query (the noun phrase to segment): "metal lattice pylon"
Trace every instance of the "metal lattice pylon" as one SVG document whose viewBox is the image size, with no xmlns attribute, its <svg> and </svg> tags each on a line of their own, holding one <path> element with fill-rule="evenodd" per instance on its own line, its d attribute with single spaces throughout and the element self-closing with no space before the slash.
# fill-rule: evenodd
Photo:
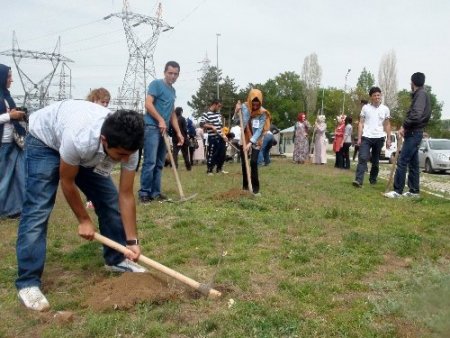
<svg viewBox="0 0 450 338">
<path fill-rule="evenodd" d="M 115 16 L 123 20 L 122 21 L 129 51 L 129 58 L 126 72 L 115 103 L 120 108 L 125 108 L 143 111 L 147 82 L 150 76 L 155 79 L 155 74 L 153 54 L 161 31 L 166 31 L 174 28 L 165 23 L 161 18 L 161 4 L 159 3 L 156 17 L 152 17 L 140 14 L 133 13 L 128 10 L 128 0 L 123 0 L 123 12 L 110 14 L 104 18 L 105 20 Z M 150 26 L 152 30 L 152 34 L 149 38 L 142 42 L 132 29 L 141 24 L 146 24 Z"/>
<path fill-rule="evenodd" d="M 33 111 L 43 107 L 49 103 L 50 98 L 48 92 L 49 87 L 60 62 L 73 62 L 72 60 L 60 54 L 60 38 L 58 38 L 54 51 L 50 53 L 34 51 L 20 49 L 14 30 L 13 32 L 12 49 L 0 53 L 1 55 L 12 56 L 24 91 L 24 98 L 22 103 L 29 111 Z M 19 66 L 22 59 L 28 59 L 50 61 L 52 66 L 51 71 L 40 80 L 36 82 L 31 79 Z"/>
</svg>

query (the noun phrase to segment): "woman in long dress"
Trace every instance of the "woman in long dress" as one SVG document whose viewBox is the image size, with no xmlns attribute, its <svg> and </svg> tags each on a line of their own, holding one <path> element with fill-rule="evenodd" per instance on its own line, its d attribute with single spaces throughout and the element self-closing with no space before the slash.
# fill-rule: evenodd
<svg viewBox="0 0 450 338">
<path fill-rule="evenodd" d="M 310 129 L 310 125 L 306 118 L 306 113 L 302 112 L 303 113 L 299 113 L 295 127 L 294 150 L 293 157 L 293 161 L 298 164 L 303 164 L 309 157 L 309 148 L 308 133 Z"/>
<path fill-rule="evenodd" d="M 325 133 L 326 131 L 325 115 L 318 115 L 315 125 L 315 129 L 314 152 L 314 164 L 326 164 L 327 162 L 326 151 L 327 141 Z"/>
<path fill-rule="evenodd" d="M 198 127 L 195 131 L 196 131 L 195 139 L 196 139 L 198 144 L 198 148 L 194 150 L 193 159 L 194 163 L 198 165 L 198 162 L 204 162 L 205 158 L 204 136 L 204 133 L 202 128 Z"/>
</svg>

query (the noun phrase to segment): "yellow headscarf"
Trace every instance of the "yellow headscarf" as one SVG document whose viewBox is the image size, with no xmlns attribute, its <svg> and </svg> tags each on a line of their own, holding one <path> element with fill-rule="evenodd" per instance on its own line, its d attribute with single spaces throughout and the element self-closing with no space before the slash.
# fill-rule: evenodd
<svg viewBox="0 0 450 338">
<path fill-rule="evenodd" d="M 252 118 L 256 117 L 264 113 L 266 114 L 266 118 L 262 133 L 260 138 L 258 139 L 257 144 L 260 145 L 262 144 L 262 136 L 265 135 L 268 130 L 270 130 L 271 120 L 271 115 L 269 111 L 262 107 L 263 99 L 263 95 L 261 91 L 257 89 L 251 89 L 249 92 L 246 103 L 251 117 Z M 252 135 L 252 130 L 251 126 L 250 119 L 247 125 L 248 126 L 244 126 L 245 130 L 245 134 L 246 142 L 249 142 Z M 252 111 L 252 102 L 256 97 L 261 104 L 261 108 L 255 111 Z"/>
</svg>

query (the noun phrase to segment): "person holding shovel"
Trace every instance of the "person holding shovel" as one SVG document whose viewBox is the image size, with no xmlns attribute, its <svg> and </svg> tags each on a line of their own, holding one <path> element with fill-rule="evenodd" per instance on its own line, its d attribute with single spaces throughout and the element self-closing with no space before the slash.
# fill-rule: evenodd
<svg viewBox="0 0 450 338">
<path fill-rule="evenodd" d="M 83 205 L 78 188 L 94 203 L 99 222 L 100 232 L 105 236 L 123 245 L 127 245 L 128 250 L 126 255 L 105 246 L 103 252 L 106 270 L 118 272 L 146 272 L 145 268 L 135 263 L 141 252 L 137 238 L 135 200 L 133 190 L 134 177 L 138 159 L 137 150 L 142 147 L 144 135 L 144 122 L 141 114 L 130 110 L 119 110 L 114 113 L 100 105 L 86 101 L 64 100 L 39 110 L 30 115 L 29 124 L 29 134 L 26 139 L 26 194 L 18 230 L 17 247 L 18 276 L 16 284 L 19 299 L 30 310 L 43 311 L 49 308 L 48 301 L 41 291 L 41 277 L 44 270 L 46 251 L 46 238 L 49 217 L 54 206 L 59 182 L 63 193 L 78 221 L 78 235 L 88 240 L 92 240 L 96 232 L 94 223 Z M 121 166 L 119 192 L 109 175 L 119 162 Z"/>
<path fill-rule="evenodd" d="M 411 75 L 412 102 L 402 126 L 399 131 L 400 136 L 404 138 L 403 144 L 397 164 L 394 180 L 394 190 L 386 193 L 385 196 L 389 198 L 410 197 L 419 197 L 420 187 L 420 180 L 418 150 L 423 136 L 423 130 L 426 126 L 431 116 L 431 101 L 429 95 L 424 88 L 425 74 L 418 72 Z M 409 192 L 402 193 L 405 185 L 407 168 L 408 170 L 408 184 Z"/>
<path fill-rule="evenodd" d="M 154 200 L 167 200 L 167 197 L 161 193 L 161 179 L 167 151 L 164 139 L 165 132 L 167 133 L 170 123 L 175 131 L 176 136 L 178 139 L 178 146 L 184 145 L 184 138 L 180 131 L 174 105 L 176 96 L 176 92 L 173 86 L 179 76 L 180 68 L 179 64 L 174 61 L 168 61 L 165 66 L 163 79 L 156 79 L 151 82 L 148 87 L 145 103 L 146 113 L 144 116 L 145 126 L 145 133 L 143 155 L 143 161 L 140 182 L 139 199 L 142 204 L 148 204 Z"/>
<path fill-rule="evenodd" d="M 250 176 L 252 189 L 254 194 L 259 194 L 260 188 L 258 173 L 258 158 L 265 134 L 270 130 L 271 120 L 271 113 L 262 106 L 263 100 L 263 95 L 261 91 L 257 89 L 251 89 L 248 95 L 246 102 L 242 104 L 239 100 L 235 107 L 235 114 L 240 113 L 240 117 L 242 121 L 244 137 L 245 142 L 241 146 L 241 162 L 243 178 L 243 190 L 249 190 L 249 185 L 246 164 L 244 158 L 244 152 L 250 152 Z"/>
</svg>

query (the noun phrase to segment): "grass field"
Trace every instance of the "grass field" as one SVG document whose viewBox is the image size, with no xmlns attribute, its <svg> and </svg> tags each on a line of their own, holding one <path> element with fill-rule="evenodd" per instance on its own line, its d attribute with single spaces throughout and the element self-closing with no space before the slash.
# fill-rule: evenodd
<svg viewBox="0 0 450 338">
<path fill-rule="evenodd" d="M 29 312 L 18 302 L 14 282 L 16 271 L 15 246 L 17 223 L 13 221 L 0 221 L 0 337 L 379 337 L 450 337 L 450 201 L 427 195 L 417 200 L 388 200 L 382 196 L 385 182 L 355 190 L 351 183 L 355 171 L 336 170 L 331 166 L 295 165 L 286 159 L 275 159 L 270 166 L 260 168 L 261 197 L 246 196 L 238 193 L 241 183 L 239 164 L 227 165 L 228 175 L 206 176 L 204 166 L 196 166 L 191 173 L 180 168 L 180 176 L 186 196 L 198 192 L 196 199 L 183 203 L 154 203 L 147 206 L 138 205 L 138 223 L 143 252 L 147 256 L 201 282 L 214 282 L 225 294 L 217 301 L 194 297 L 177 297 L 161 302 L 141 302 L 129 309 L 96 311 L 85 305 L 87 297 L 96 297 L 86 291 L 93 285 L 119 277 L 104 271 L 99 243 L 82 241 L 76 234 L 77 224 L 61 193 L 49 224 L 47 260 L 43 281 L 43 289 L 53 307 L 49 315 Z M 164 168 L 163 181 L 164 192 L 176 200 L 178 196 L 172 171 Z M 73 312 L 73 320 L 61 322 L 53 319 L 52 314 L 61 310 Z"/>
</svg>

